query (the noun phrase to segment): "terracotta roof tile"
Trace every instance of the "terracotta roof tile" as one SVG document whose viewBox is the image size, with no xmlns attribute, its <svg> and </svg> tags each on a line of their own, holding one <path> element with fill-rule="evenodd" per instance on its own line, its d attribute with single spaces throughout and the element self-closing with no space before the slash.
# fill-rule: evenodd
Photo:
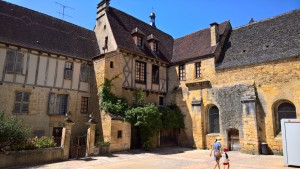
<svg viewBox="0 0 300 169">
<path fill-rule="evenodd" d="M 199 57 L 214 54 L 216 48 L 218 44 L 215 46 L 211 47 L 210 27 L 205 29 L 201 30 L 186 36 L 176 39 L 174 43 L 173 52 L 173 56 L 172 61 L 173 63 L 180 62 L 192 59 L 199 58 Z M 219 32 L 221 36 L 224 32 L 226 27 L 230 24 L 229 21 L 222 22 L 224 23 L 219 24 Z"/>
<path fill-rule="evenodd" d="M 299 9 L 278 16 L 257 22 L 252 23 L 242 27 L 232 30 L 230 37 L 225 44 L 224 47 L 223 55 L 221 55 L 221 62 L 217 65 L 217 69 L 221 69 L 230 68 L 272 61 L 291 57 L 300 56 L 300 11 Z"/>
<path fill-rule="evenodd" d="M 156 28 L 153 27 L 148 24 L 114 8 L 110 7 L 107 16 L 111 26 L 113 33 L 114 37 L 119 48 L 122 48 L 137 53 L 158 59 L 160 59 L 167 62 L 171 61 L 172 55 L 172 51 L 174 39 L 169 35 Z M 145 33 L 144 41 L 145 47 L 143 48 L 137 47 L 134 42 L 131 34 L 133 30 L 137 28 L 141 32 Z M 160 40 L 161 40 L 159 44 L 159 53 L 152 52 L 150 47 L 146 40 L 147 36 L 152 34 Z"/>
<path fill-rule="evenodd" d="M 64 21 L 38 12 L 12 4 L 4 1 L 0 1 L 0 42 L 7 43 L 23 47 L 66 56 L 78 58 L 86 60 L 92 60 L 92 57 L 99 55 L 99 48 L 97 42 L 96 37 L 94 32 L 86 29 Z"/>
</svg>

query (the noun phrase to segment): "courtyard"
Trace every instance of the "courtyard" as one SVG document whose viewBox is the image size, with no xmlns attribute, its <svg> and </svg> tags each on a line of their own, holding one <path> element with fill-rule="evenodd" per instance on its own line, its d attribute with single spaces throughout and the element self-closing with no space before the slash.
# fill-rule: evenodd
<svg viewBox="0 0 300 169">
<path fill-rule="evenodd" d="M 206 169 L 213 168 L 214 164 L 213 157 L 209 157 L 210 150 L 196 150 L 187 148 L 177 147 L 168 148 L 156 149 L 150 152 L 147 152 L 139 150 L 135 150 L 126 152 L 114 153 L 110 155 L 104 156 L 100 156 L 75 160 L 71 160 L 63 162 L 35 166 L 33 167 L 25 167 L 28 169 L 35 169 L 39 168 L 48 169 L 73 169 L 77 168 L 84 169 L 124 169 L 122 168 L 131 169 Z M 265 155 L 253 155 L 245 154 L 235 151 L 229 151 L 229 155 L 231 167 L 229 168 L 236 169 L 278 169 L 285 168 L 283 162 L 283 156 Z"/>
</svg>

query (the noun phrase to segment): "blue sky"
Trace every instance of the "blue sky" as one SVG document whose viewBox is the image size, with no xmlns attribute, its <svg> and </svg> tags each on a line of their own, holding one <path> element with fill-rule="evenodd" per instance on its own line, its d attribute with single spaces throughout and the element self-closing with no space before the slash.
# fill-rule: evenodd
<svg viewBox="0 0 300 169">
<path fill-rule="evenodd" d="M 247 24 L 252 17 L 256 21 L 257 21 L 281 14 L 292 10 L 300 8 L 300 0 L 219 0 L 139 0 L 111 0 L 111 6 L 131 15 L 145 22 L 149 23 L 149 15 L 153 8 L 156 15 L 156 26 L 161 30 L 177 38 L 187 35 L 201 29 L 208 27 L 210 23 L 215 22 L 219 23 L 229 19 L 234 28 Z M 96 15 L 96 6 L 102 0 L 6 0 L 6 1 L 31 9 L 59 18 L 62 17 L 57 13 L 63 9 L 55 3 L 57 2 L 71 7 L 75 9 L 66 9 L 64 12 L 72 17 L 65 17 L 64 20 L 86 28 L 91 30 L 94 28 Z"/>
</svg>

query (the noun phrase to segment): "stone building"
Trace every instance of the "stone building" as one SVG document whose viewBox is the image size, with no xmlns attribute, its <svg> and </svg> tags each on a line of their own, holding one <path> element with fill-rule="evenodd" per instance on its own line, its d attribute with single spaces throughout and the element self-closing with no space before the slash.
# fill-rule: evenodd
<svg viewBox="0 0 300 169">
<path fill-rule="evenodd" d="M 100 116 L 98 121 L 100 133 L 105 141 L 111 141 L 111 151 L 119 151 L 138 147 L 138 131 L 128 123 L 121 120 L 122 118 L 108 112 L 99 112 L 97 93 L 105 79 L 120 76 L 114 81 L 113 94 L 126 98 L 129 103 L 136 102 L 135 91 L 142 88 L 146 94 L 146 102 L 163 106 L 177 104 L 185 115 L 185 129 L 161 131 L 155 140 L 157 146 L 164 146 L 170 144 L 205 149 L 209 148 L 217 137 L 221 137 L 224 147 L 249 153 L 258 154 L 264 141 L 273 153 L 278 154 L 282 153 L 282 141 L 279 121 L 283 118 L 299 118 L 300 94 L 300 39 L 299 35 L 300 25 L 300 10 L 293 11 L 268 19 L 251 23 L 238 28 L 232 28 L 230 22 L 213 23 L 207 28 L 177 39 L 157 28 L 155 22 L 155 13 L 150 14 L 151 23 L 147 24 L 109 5 L 109 0 L 104 0 L 97 5 L 96 25 L 93 32 L 63 21 L 6 2 L 0 1 L 0 25 L 0 42 L 0 78 L 1 108 L 7 114 L 17 115 L 25 120 L 35 129 L 37 134 L 53 135 L 53 130 L 59 127 L 63 119 L 60 115 L 70 111 L 76 124 L 74 131 L 78 134 L 86 130 L 84 123 L 87 119 L 87 112 L 93 112 Z M 65 106 L 59 106 L 64 102 Z"/>
<path fill-rule="evenodd" d="M 65 118 L 65 114 L 70 112 L 72 116 L 72 120 L 76 123 L 74 127 L 74 135 L 86 134 L 87 127 L 84 123 L 88 121 L 88 113 L 92 111 L 97 111 L 97 104 L 93 106 L 91 100 L 96 98 L 91 94 L 94 86 L 92 57 L 99 55 L 99 50 L 96 38 L 94 32 L 52 17 L 12 4 L 0 0 L 0 89 L 0 111 L 2 111 L 7 115 L 13 115 L 23 119 L 26 124 L 33 130 L 32 136 L 54 136 L 58 138 L 58 144 L 62 133 L 63 122 Z"/>
</svg>

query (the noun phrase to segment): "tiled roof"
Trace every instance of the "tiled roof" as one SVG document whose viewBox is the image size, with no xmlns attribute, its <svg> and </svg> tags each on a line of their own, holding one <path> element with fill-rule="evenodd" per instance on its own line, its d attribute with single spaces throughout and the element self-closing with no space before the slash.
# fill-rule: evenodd
<svg viewBox="0 0 300 169">
<path fill-rule="evenodd" d="M 158 29 L 153 27 L 148 24 L 114 8 L 110 7 L 107 15 L 114 37 L 119 48 L 125 49 L 130 51 L 151 57 L 163 60 L 168 62 L 171 61 L 172 55 L 172 51 L 174 39 L 169 35 L 163 32 Z M 145 34 L 144 41 L 145 47 L 143 48 L 137 47 L 135 44 L 131 34 L 134 29 L 136 29 Z M 157 53 L 152 52 L 150 47 L 146 40 L 147 36 L 152 34 L 159 40 L 159 52 Z"/>
<path fill-rule="evenodd" d="M 226 43 L 225 42 L 224 51 L 220 62 L 217 66 L 217 69 L 221 69 L 230 68 L 260 63 L 267 62 L 290 57 L 300 56 L 300 10 L 296 10 L 268 19 L 257 22 L 252 23 L 242 27 L 232 30 L 230 37 Z"/>
<path fill-rule="evenodd" d="M 0 0 L 0 42 L 2 42 L 19 46 L 51 53 L 61 55 L 78 58 L 86 60 L 91 60 L 95 56 L 99 55 L 99 48 L 97 42 L 96 37 L 94 32 L 78 26 L 44 14 L 28 9 Z"/>
<path fill-rule="evenodd" d="M 175 40 L 173 50 L 173 55 L 172 62 L 174 63 L 188 60 L 198 58 L 202 56 L 206 56 L 214 53 L 217 46 L 218 45 L 211 47 L 211 39 L 210 28 L 206 28 L 206 29 L 201 30 L 186 36 L 180 38 Z M 221 36 L 224 32 L 226 27 L 230 24 L 229 21 L 225 21 L 219 25 L 219 32 Z"/>
</svg>

